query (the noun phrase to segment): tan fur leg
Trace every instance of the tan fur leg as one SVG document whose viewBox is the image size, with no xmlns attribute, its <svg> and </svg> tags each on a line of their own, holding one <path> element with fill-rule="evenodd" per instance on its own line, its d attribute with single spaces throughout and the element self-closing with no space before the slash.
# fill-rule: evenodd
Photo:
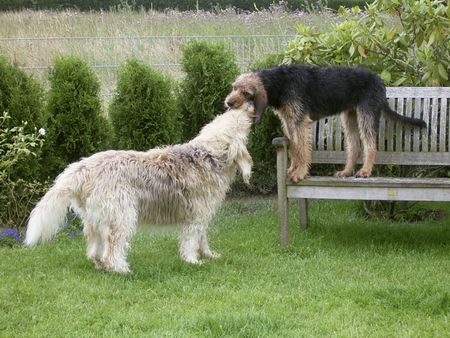
<svg viewBox="0 0 450 338">
<path fill-rule="evenodd" d="M 376 137 L 375 122 L 370 114 L 362 114 L 358 113 L 358 123 L 362 141 L 364 146 L 364 160 L 363 167 L 356 173 L 355 177 L 370 177 L 372 174 L 372 172 L 375 161 L 377 150 Z"/>
<path fill-rule="evenodd" d="M 344 128 L 346 148 L 346 164 L 343 170 L 336 172 L 335 177 L 348 177 L 353 175 L 353 171 L 357 161 L 360 155 L 360 140 L 358 124 L 356 112 L 352 111 L 348 111 L 341 114 L 341 120 Z"/>
<path fill-rule="evenodd" d="M 297 105 L 292 106 L 287 106 L 277 111 L 276 112 L 282 122 L 282 126 L 285 136 L 290 140 L 289 148 L 290 166 L 288 169 L 288 177 L 294 182 L 304 179 L 308 175 L 310 166 L 312 161 L 311 130 L 312 120 L 302 112 L 301 107 Z"/>
<path fill-rule="evenodd" d="M 292 138 L 290 140 L 289 151 L 291 163 L 288 172 L 289 178 L 294 182 L 304 179 L 308 175 L 312 160 L 311 130 L 312 121 L 308 118 L 304 118 L 306 119 L 296 128 L 291 131 Z"/>
</svg>

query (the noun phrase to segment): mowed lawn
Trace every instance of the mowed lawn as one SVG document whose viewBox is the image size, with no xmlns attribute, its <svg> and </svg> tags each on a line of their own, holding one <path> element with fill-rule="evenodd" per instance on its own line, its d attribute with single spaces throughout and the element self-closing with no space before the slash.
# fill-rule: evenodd
<svg viewBox="0 0 450 338">
<path fill-rule="evenodd" d="M 450 337 L 450 203 L 418 205 L 442 209 L 443 218 L 414 223 L 368 220 L 361 214 L 359 202 L 311 201 L 311 227 L 300 233 L 296 226 L 298 216 L 293 202 L 291 206 L 291 245 L 283 251 L 278 244 L 278 230 L 275 197 L 227 200 L 215 219 L 210 232 L 211 246 L 222 254 L 222 258 L 199 266 L 191 266 L 179 261 L 176 229 L 154 231 L 140 230 L 133 240 L 129 258 L 133 273 L 126 276 L 97 271 L 85 256 L 85 241 L 80 234 L 74 240 L 62 232 L 53 242 L 30 249 L 19 247 L 0 249 L 0 337 L 97 337 L 101 336 L 156 337 L 266 337 L 334 336 L 343 337 Z"/>
</svg>

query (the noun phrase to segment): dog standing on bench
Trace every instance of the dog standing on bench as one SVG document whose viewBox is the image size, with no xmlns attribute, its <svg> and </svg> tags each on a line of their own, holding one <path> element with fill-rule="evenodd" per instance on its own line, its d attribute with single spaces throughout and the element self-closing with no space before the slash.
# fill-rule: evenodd
<svg viewBox="0 0 450 338">
<path fill-rule="evenodd" d="M 385 85 L 377 75 L 368 69 L 360 67 L 341 67 L 337 66 L 321 67 L 298 65 L 286 65 L 277 67 L 243 74 L 238 77 L 232 86 L 232 91 L 225 99 L 225 106 L 236 108 L 248 101 L 254 102 L 257 122 L 260 118 L 266 106 L 271 106 L 282 122 L 283 130 L 290 143 L 289 154 L 291 162 L 288 172 L 289 178 L 295 182 L 304 179 L 308 174 L 312 159 L 311 138 L 311 128 L 312 122 L 333 114 L 341 114 L 345 135 L 347 155 L 345 169 L 336 173 L 337 178 L 352 176 L 354 167 L 360 155 L 360 138 L 364 147 L 364 160 L 362 168 L 356 173 L 356 177 L 371 177 L 377 150 L 376 136 L 378 132 L 381 113 L 394 120 L 423 128 L 427 126 L 423 120 L 402 116 L 391 109 L 387 102 Z"/>
<path fill-rule="evenodd" d="M 95 263 L 97 268 L 120 273 L 130 272 L 126 257 L 130 241 L 138 224 L 183 224 L 180 245 L 180 255 L 183 260 L 192 264 L 200 264 L 200 257 L 215 258 L 220 257 L 209 248 L 207 237 L 208 224 L 224 199 L 237 170 L 241 172 L 244 182 L 249 184 L 253 162 L 246 148 L 247 139 L 255 116 L 253 104 L 248 102 L 235 109 L 230 109 L 202 128 L 198 136 L 188 143 L 152 149 L 146 152 L 130 151 L 108 151 L 100 152 L 69 165 L 56 179 L 54 184 L 32 211 L 28 224 L 25 241 L 26 246 L 32 246 L 50 240 L 64 224 L 69 208 L 76 212 L 83 221 L 83 230 L 87 240 L 87 256 Z"/>
</svg>

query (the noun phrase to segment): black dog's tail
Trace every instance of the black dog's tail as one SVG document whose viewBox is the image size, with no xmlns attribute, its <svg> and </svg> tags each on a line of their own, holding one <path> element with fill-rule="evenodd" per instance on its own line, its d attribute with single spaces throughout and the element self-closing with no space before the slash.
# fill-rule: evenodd
<svg viewBox="0 0 450 338">
<path fill-rule="evenodd" d="M 384 109 L 386 116 L 394 120 L 398 121 L 402 123 L 408 124 L 419 127 L 423 128 L 427 128 L 427 124 L 425 121 L 421 119 L 404 116 L 399 114 L 395 111 L 391 109 L 387 102 L 386 103 Z"/>
</svg>

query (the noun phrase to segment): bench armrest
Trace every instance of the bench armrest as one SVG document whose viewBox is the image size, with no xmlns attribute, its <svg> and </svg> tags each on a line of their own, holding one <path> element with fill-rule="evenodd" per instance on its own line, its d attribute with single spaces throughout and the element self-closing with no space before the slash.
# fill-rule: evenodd
<svg viewBox="0 0 450 338">
<path fill-rule="evenodd" d="M 287 138 L 285 137 L 277 137 L 272 140 L 272 144 L 276 146 L 288 146 L 289 144 L 289 142 Z"/>
</svg>

